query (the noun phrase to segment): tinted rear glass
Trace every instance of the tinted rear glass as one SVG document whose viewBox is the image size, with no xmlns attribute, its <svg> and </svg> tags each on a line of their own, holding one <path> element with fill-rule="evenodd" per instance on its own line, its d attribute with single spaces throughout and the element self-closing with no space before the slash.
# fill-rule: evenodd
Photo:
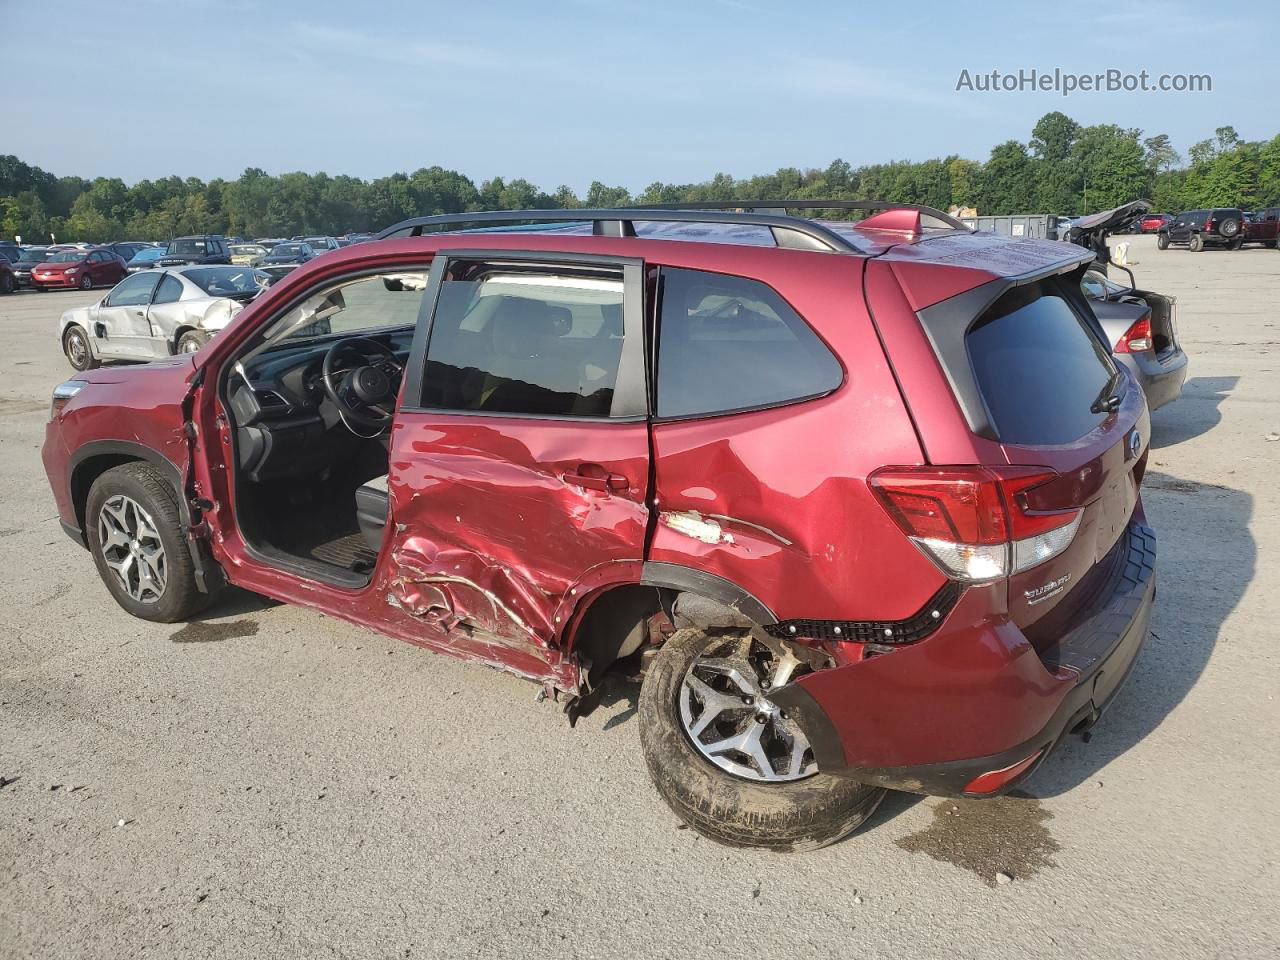
<svg viewBox="0 0 1280 960">
<path fill-rule="evenodd" d="M 1017 288 L 1002 296 L 967 334 L 966 343 L 975 376 L 1001 442 L 1032 445 L 1069 443 L 1094 429 L 1107 415 L 1090 410 L 1111 383 L 1114 369 L 1105 350 L 1062 297 L 1051 290 L 1032 285 Z"/>
</svg>

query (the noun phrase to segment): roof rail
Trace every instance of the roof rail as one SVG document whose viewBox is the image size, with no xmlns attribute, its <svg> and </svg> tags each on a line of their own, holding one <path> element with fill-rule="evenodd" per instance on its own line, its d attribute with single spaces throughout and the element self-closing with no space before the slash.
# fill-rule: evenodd
<svg viewBox="0 0 1280 960">
<path fill-rule="evenodd" d="M 755 200 L 699 202 L 653 205 L 639 205 L 631 209 L 647 210 L 659 208 L 685 210 L 734 210 L 787 216 L 786 210 L 819 209 L 878 211 L 898 210 L 913 211 L 940 222 L 949 228 L 973 232 L 971 228 L 956 218 L 940 210 L 925 205 L 875 200 L 840 200 L 794 199 L 790 200 Z"/>
<path fill-rule="evenodd" d="M 734 212 L 727 209 L 691 209 L 658 206 L 625 208 L 485 211 L 410 218 L 383 230 L 375 239 L 421 235 L 432 232 L 448 232 L 467 224 L 592 222 L 594 235 L 620 237 L 636 235 L 634 224 L 652 222 L 715 223 L 728 225 L 765 227 L 770 230 L 777 245 L 784 248 L 858 254 L 862 252 L 846 238 L 820 223 L 804 218 L 771 213 Z M 746 205 L 739 203 L 726 206 L 740 210 Z"/>
</svg>

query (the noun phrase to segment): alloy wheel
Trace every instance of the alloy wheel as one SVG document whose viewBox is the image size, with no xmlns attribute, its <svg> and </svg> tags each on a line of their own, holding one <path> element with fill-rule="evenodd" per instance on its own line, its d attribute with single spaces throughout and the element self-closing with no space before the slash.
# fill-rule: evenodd
<svg viewBox="0 0 1280 960">
<path fill-rule="evenodd" d="M 131 598 L 142 603 L 154 603 L 164 595 L 168 573 L 165 551 L 156 525 L 150 516 L 137 502 L 121 493 L 107 499 L 100 512 L 98 522 L 99 548 L 108 568 L 112 571 Z"/>
<path fill-rule="evenodd" d="M 721 769 L 745 779 L 769 782 L 785 782 L 803 779 L 818 772 L 810 744 L 797 723 L 768 696 L 808 669 L 790 650 L 781 655 L 751 637 L 734 636 L 715 639 L 687 670 L 680 687 L 678 705 L 684 731 L 700 754 Z"/>
<path fill-rule="evenodd" d="M 74 369 L 83 370 L 87 363 L 89 356 L 88 345 L 83 335 L 77 330 L 73 329 L 66 337 L 66 351 Z"/>
</svg>

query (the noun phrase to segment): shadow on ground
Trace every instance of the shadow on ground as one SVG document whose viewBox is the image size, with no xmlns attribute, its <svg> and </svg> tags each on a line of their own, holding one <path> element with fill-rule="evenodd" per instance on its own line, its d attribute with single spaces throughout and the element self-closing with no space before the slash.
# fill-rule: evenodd
<svg viewBox="0 0 1280 960">
<path fill-rule="evenodd" d="M 1171 447 L 1206 433 L 1222 420 L 1220 404 L 1238 386 L 1239 376 L 1195 377 L 1186 381 L 1180 398 L 1174 404 L 1163 407 L 1152 415 L 1152 432 L 1151 447 L 1156 450 Z"/>
<path fill-rule="evenodd" d="M 1143 482 L 1145 509 L 1158 537 L 1157 596 L 1151 631 L 1125 686 L 1087 740 L 1069 736 L 1028 782 L 1027 791 L 1039 797 L 1056 796 L 1096 777 L 1101 769 L 1152 733 L 1191 691 L 1203 673 L 1222 634 L 1223 625 L 1240 600 L 1255 574 L 1258 548 L 1249 530 L 1254 498 L 1238 489 L 1181 479 L 1149 470 Z"/>
</svg>

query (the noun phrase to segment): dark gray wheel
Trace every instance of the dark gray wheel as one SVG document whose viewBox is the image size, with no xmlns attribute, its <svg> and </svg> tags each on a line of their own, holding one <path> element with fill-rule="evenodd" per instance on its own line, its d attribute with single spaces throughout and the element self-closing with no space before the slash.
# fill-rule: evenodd
<svg viewBox="0 0 1280 960">
<path fill-rule="evenodd" d="M 77 325 L 73 325 L 68 327 L 63 337 L 64 352 L 71 366 L 78 371 L 94 369 L 100 366 L 100 361 L 93 357 L 89 345 L 87 334 L 83 328 Z"/>
<path fill-rule="evenodd" d="M 1241 222 L 1232 216 L 1221 221 L 1218 227 L 1220 235 L 1227 238 L 1235 237 L 1241 231 Z"/>
<path fill-rule="evenodd" d="M 1190 238 L 1188 244 L 1189 249 L 1193 252 L 1201 252 L 1205 246 L 1204 240 L 1201 234 L 1195 233 Z"/>
<path fill-rule="evenodd" d="M 1165 234 L 1162 233 L 1157 236 L 1157 245 L 1158 249 L 1163 250 L 1167 249 L 1169 246 L 1169 237 Z"/>
<path fill-rule="evenodd" d="M 93 283 L 91 276 L 87 273 L 85 273 L 79 282 L 80 289 L 87 291 L 92 289 Z"/>
<path fill-rule="evenodd" d="M 4 274 L 0 276 L 0 294 L 10 294 L 15 291 L 16 285 L 14 277 L 10 274 Z"/>
<path fill-rule="evenodd" d="M 211 598 L 200 592 L 195 582 L 194 565 L 182 531 L 176 493 L 163 474 L 149 463 L 132 462 L 105 471 L 91 486 L 85 509 L 86 538 L 100 576 L 119 606 L 138 618 L 160 622 L 177 622 L 201 610 Z"/>
<path fill-rule="evenodd" d="M 210 339 L 203 332 L 192 330 L 184 332 L 178 340 L 176 346 L 176 353 L 182 354 L 195 353 Z"/>
<path fill-rule="evenodd" d="M 640 735 L 647 766 L 656 788 L 678 816 L 700 833 L 723 844 L 786 851 L 819 848 L 849 835 L 875 810 L 886 791 L 820 772 L 802 730 L 768 695 L 810 668 L 783 646 L 770 647 L 748 634 L 710 635 L 697 630 L 680 630 L 669 639 L 647 669 L 639 702 Z"/>
</svg>

